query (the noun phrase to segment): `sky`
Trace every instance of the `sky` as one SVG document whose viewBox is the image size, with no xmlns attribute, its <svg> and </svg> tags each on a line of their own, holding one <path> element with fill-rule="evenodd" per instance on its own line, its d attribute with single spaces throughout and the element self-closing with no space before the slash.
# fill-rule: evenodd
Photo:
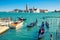
<svg viewBox="0 0 60 40">
<path fill-rule="evenodd" d="M 12 11 L 10 10 L 18 9 L 25 10 L 26 6 L 27 3 L 28 7 L 29 8 L 33 8 L 33 7 L 41 9 L 48 9 L 49 11 L 57 9 L 55 10 L 59 10 L 60 8 L 60 0 L 0 0 L 0 11 Z"/>
</svg>

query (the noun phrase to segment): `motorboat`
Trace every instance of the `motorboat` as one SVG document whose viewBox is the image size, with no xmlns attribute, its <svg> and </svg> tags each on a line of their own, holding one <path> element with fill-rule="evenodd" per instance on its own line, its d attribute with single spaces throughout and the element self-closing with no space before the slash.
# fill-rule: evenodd
<svg viewBox="0 0 60 40">
<path fill-rule="evenodd" d="M 10 24 L 10 26 L 11 29 L 16 29 L 16 30 L 22 27 L 23 25 L 23 21 L 17 21 Z"/>
</svg>

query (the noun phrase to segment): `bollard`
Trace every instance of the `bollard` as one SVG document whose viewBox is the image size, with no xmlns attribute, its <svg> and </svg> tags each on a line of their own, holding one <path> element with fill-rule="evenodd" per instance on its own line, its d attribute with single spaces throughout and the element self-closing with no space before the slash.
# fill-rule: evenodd
<svg viewBox="0 0 60 40">
<path fill-rule="evenodd" d="M 53 40 L 53 36 L 54 35 L 50 34 L 50 40 Z"/>
<path fill-rule="evenodd" d="M 58 40 L 58 34 L 56 29 L 56 40 Z"/>
</svg>

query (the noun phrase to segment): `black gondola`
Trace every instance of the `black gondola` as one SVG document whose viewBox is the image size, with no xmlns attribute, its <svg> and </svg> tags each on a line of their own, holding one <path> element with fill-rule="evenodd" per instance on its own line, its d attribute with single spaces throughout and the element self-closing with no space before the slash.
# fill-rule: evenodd
<svg viewBox="0 0 60 40">
<path fill-rule="evenodd" d="M 18 17 L 19 20 L 25 21 L 26 19 L 22 17 L 23 18 Z"/>
<path fill-rule="evenodd" d="M 37 25 L 37 20 L 36 18 L 36 22 L 33 22 L 26 26 L 28 27 L 32 27 L 36 25 Z"/>
<path fill-rule="evenodd" d="M 38 39 L 41 39 L 44 35 L 45 31 L 44 26 L 44 22 L 42 22 L 41 26 L 38 33 Z"/>
<path fill-rule="evenodd" d="M 48 29 L 49 29 L 49 22 L 48 24 L 47 20 L 45 24 Z"/>
</svg>

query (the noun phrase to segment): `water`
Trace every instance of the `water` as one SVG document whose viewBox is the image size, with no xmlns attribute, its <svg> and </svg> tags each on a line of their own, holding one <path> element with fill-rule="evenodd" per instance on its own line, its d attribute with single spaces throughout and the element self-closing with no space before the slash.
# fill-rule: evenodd
<svg viewBox="0 0 60 40">
<path fill-rule="evenodd" d="M 18 17 L 23 17 L 27 19 L 24 23 L 24 26 L 21 28 L 17 30 L 10 29 L 6 32 L 1 35 L 0 36 L 0 40 L 38 40 L 37 37 L 40 26 L 39 28 L 40 24 L 41 26 L 42 21 L 48 21 L 49 22 L 49 26 L 50 26 L 49 30 L 45 28 L 45 34 L 43 38 L 43 39 L 40 40 L 50 40 L 50 33 L 54 34 L 53 35 L 53 40 L 56 40 L 56 30 L 58 29 L 58 25 L 60 18 L 60 13 L 41 13 L 39 14 L 35 13 L 37 14 L 31 13 L 10 13 L 0 12 L 0 18 L 13 18 L 14 21 L 18 20 Z M 38 21 L 37 25 L 31 28 L 28 28 L 26 27 L 28 23 L 29 25 L 30 23 L 35 21 L 37 17 Z M 43 18 L 44 16 L 44 20 Z"/>
</svg>

